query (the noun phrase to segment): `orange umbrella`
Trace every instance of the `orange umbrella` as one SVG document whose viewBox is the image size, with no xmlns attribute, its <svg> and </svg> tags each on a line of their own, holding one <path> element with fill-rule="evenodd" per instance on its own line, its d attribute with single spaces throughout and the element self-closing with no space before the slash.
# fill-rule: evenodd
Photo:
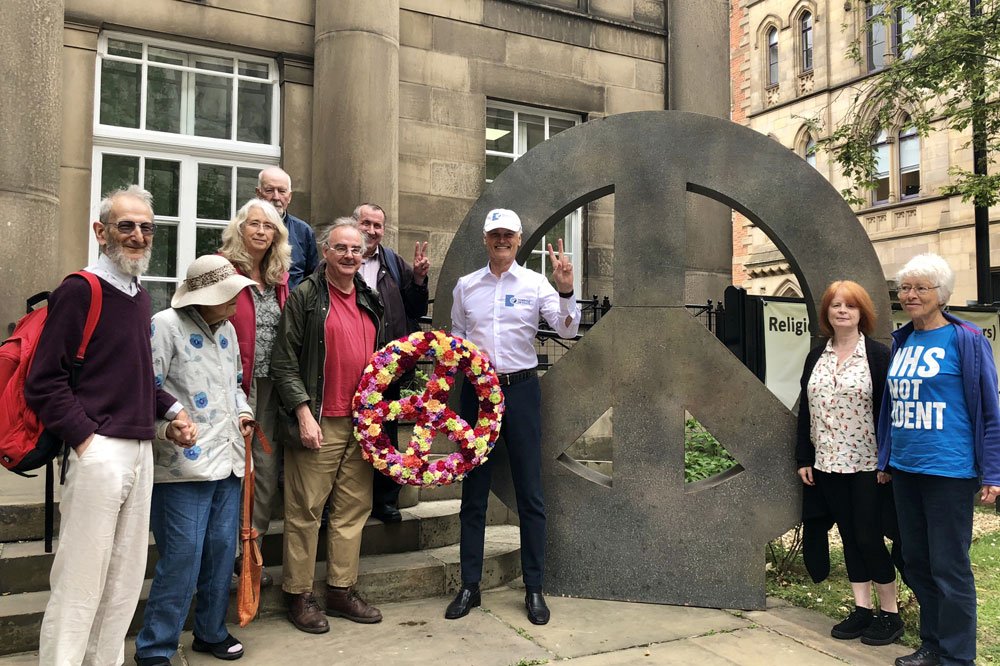
<svg viewBox="0 0 1000 666">
<path fill-rule="evenodd" d="M 271 446 L 257 422 L 251 421 L 252 430 L 245 438 L 245 468 L 240 536 L 242 547 L 242 555 L 237 598 L 237 612 L 240 626 L 244 627 L 257 616 L 260 600 L 260 586 L 262 567 L 262 557 L 257 540 L 258 534 L 252 525 L 252 510 L 254 497 L 255 477 L 252 462 L 252 441 L 255 433 L 258 438 L 264 451 L 269 454 L 273 451 Z"/>
</svg>

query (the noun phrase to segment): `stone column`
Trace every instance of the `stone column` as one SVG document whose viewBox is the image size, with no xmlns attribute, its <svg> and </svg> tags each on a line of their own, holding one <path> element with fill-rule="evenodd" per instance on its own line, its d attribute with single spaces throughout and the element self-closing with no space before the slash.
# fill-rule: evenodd
<svg viewBox="0 0 1000 666">
<path fill-rule="evenodd" d="M 398 232 L 399 0 L 368 0 L 346 3 L 316 0 L 312 160 L 312 222 L 317 226 L 351 212 L 356 204 L 365 201 L 379 203 L 387 213 L 385 242 L 394 247 Z"/>
<path fill-rule="evenodd" d="M 61 98 L 64 0 L 19 0 L 0 3 L 0 24 L 7 26 L 0 44 L 0 58 L 5 72 L 0 89 L 0 208 L 3 212 L 0 230 L 0 339 L 7 337 L 8 325 L 22 315 L 26 296 L 56 286 L 59 254 L 59 178 L 61 147 Z"/>
<path fill-rule="evenodd" d="M 729 0 L 702 0 L 696 3 L 685 0 L 667 0 L 666 11 L 667 47 L 666 82 L 667 108 L 704 114 L 726 119 L 730 118 L 729 23 Z M 732 216 L 729 207 L 690 192 L 687 196 L 687 267 L 685 281 L 685 302 L 690 303 L 703 303 L 708 299 L 721 300 L 724 288 L 732 283 Z"/>
</svg>

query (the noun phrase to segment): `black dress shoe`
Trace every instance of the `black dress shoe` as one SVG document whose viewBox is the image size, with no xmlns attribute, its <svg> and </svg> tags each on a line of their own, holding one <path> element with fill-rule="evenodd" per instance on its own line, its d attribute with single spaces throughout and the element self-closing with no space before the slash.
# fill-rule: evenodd
<svg viewBox="0 0 1000 666">
<path fill-rule="evenodd" d="M 396 523 L 401 522 L 402 516 L 398 508 L 390 504 L 383 504 L 373 507 L 372 514 L 371 515 L 385 523 Z"/>
<path fill-rule="evenodd" d="M 529 621 L 536 625 L 543 625 L 547 624 L 550 618 L 550 613 L 543 596 L 541 592 L 527 592 L 525 598 L 525 604 Z"/>
<path fill-rule="evenodd" d="M 894 666 L 938 666 L 940 663 L 940 658 L 937 653 L 922 645 L 917 651 L 909 655 L 901 657 L 895 659 Z"/>
<path fill-rule="evenodd" d="M 473 607 L 479 607 L 481 604 L 481 595 L 479 589 L 471 589 L 463 586 L 458 593 L 455 598 L 447 607 L 445 614 L 445 619 L 457 619 L 466 616 Z"/>
</svg>

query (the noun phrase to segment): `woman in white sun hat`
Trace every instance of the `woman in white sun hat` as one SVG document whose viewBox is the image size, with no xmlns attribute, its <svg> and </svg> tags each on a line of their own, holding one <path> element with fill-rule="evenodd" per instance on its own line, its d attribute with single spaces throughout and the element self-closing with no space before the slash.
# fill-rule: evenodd
<svg viewBox="0 0 1000 666">
<path fill-rule="evenodd" d="M 238 531 L 241 483 L 245 465 L 244 436 L 251 429 L 252 413 L 238 379 L 242 365 L 235 328 L 228 320 L 235 312 L 237 295 L 254 280 L 241 275 L 224 256 L 210 255 L 195 259 L 171 301 L 172 307 L 152 316 L 152 353 L 156 383 L 175 394 L 199 428 L 198 444 L 185 450 L 162 441 L 162 426 L 154 443 L 154 482 L 150 521 L 159 557 L 144 614 L 142 629 L 136 639 L 136 663 L 140 666 L 167 666 L 177 647 L 193 594 L 197 593 L 193 649 L 228 661 L 243 656 L 243 645 L 228 632 L 225 621 Z"/>
</svg>

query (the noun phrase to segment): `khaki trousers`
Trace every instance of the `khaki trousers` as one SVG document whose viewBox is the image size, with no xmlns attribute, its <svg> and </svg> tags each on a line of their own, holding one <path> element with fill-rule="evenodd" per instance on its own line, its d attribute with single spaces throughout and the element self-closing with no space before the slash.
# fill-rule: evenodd
<svg viewBox="0 0 1000 666">
<path fill-rule="evenodd" d="M 360 446 L 353 436 L 351 417 L 322 417 L 320 424 L 323 434 L 323 443 L 319 451 L 307 449 L 297 444 L 289 445 L 285 451 L 285 514 L 284 531 L 283 590 L 294 595 L 312 591 L 319 531 L 324 505 L 329 497 L 330 507 L 327 529 L 327 584 L 347 588 L 357 582 L 362 533 L 371 509 L 372 493 L 372 467 L 362 459 Z"/>
<path fill-rule="evenodd" d="M 153 484 L 152 442 L 95 436 L 81 458 L 71 450 L 70 462 L 60 504 L 61 521 L 58 546 L 50 574 L 51 592 L 41 627 L 39 663 L 48 666 L 90 665 L 97 666 L 116 666 L 124 662 L 124 639 L 137 605 L 143 581 L 149 540 L 150 503 Z"/>
<path fill-rule="evenodd" d="M 259 440 L 255 434 L 252 441 L 252 456 L 255 473 L 254 502 L 252 517 L 252 524 L 258 533 L 258 545 L 260 545 L 272 519 L 279 495 L 278 480 L 281 468 L 283 451 L 277 435 L 278 405 L 278 397 L 271 380 L 267 378 L 254 378 L 251 384 L 251 389 L 248 401 L 256 419 L 272 447 L 272 454 L 265 453 Z"/>
</svg>

